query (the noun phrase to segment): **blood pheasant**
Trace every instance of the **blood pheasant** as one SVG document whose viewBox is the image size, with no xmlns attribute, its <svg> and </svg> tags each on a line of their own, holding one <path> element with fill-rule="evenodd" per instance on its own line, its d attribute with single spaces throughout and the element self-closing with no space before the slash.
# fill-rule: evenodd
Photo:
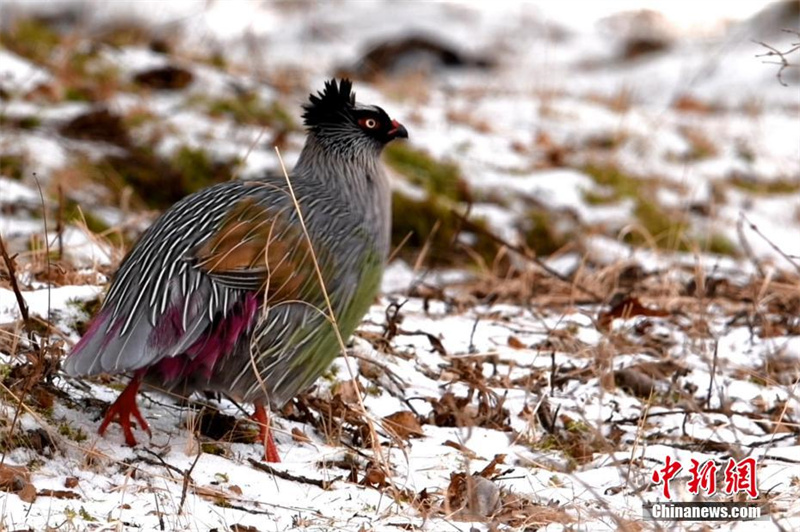
<svg viewBox="0 0 800 532">
<path fill-rule="evenodd" d="M 255 405 L 254 419 L 260 423 L 267 461 L 280 461 L 269 427 L 268 407 L 279 407 L 308 386 L 329 366 L 339 351 L 336 331 L 327 314 L 326 291 L 342 337 L 349 338 L 377 294 L 390 243 L 390 186 L 379 159 L 383 147 L 394 138 L 407 138 L 407 130 L 379 107 L 356 103 L 350 80 L 331 81 L 303 107 L 307 140 L 290 178 L 294 199 L 284 175 L 268 175 L 258 179 L 229 181 L 188 196 L 166 211 L 145 233 L 121 263 L 103 305 L 65 363 L 65 372 L 76 377 L 101 373 L 130 373 L 131 381 L 109 409 L 99 429 L 102 435 L 112 420 L 119 421 L 128 445 L 135 445 L 132 417 L 149 433 L 149 426 L 137 408 L 136 395 L 142 382 L 180 395 L 202 390 L 215 391 Z"/>
</svg>

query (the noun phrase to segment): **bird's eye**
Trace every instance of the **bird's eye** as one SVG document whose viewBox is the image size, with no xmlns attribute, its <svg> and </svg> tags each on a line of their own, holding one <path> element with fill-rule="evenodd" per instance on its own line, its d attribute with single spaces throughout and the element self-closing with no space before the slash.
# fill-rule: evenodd
<svg viewBox="0 0 800 532">
<path fill-rule="evenodd" d="M 378 121 L 374 118 L 364 118 L 360 120 L 360 122 L 362 126 L 368 129 L 374 129 L 378 127 Z"/>
</svg>

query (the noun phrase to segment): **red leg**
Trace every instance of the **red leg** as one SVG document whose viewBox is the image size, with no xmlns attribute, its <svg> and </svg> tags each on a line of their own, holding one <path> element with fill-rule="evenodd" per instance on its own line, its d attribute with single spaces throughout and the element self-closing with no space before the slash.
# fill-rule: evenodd
<svg viewBox="0 0 800 532">
<path fill-rule="evenodd" d="M 143 374 L 141 371 L 136 373 L 129 383 L 116 400 L 109 408 L 99 428 L 98 433 L 103 435 L 108 426 L 112 421 L 117 420 L 121 426 L 125 437 L 126 444 L 130 446 L 135 446 L 137 442 L 133 435 L 131 417 L 132 416 L 137 420 L 141 428 L 151 435 L 149 426 L 139 410 L 136 401 L 136 395 L 140 386 L 142 381 Z"/>
<path fill-rule="evenodd" d="M 272 434 L 270 427 L 270 423 L 268 414 L 262 403 L 255 403 L 255 413 L 250 417 L 259 425 L 260 433 L 260 440 L 264 443 L 265 451 L 265 461 L 275 463 L 281 462 Z"/>
</svg>

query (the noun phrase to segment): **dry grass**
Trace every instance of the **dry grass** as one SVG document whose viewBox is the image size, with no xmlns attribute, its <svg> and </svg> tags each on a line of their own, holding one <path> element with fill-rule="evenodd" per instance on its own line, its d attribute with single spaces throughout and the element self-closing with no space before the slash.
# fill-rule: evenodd
<svg viewBox="0 0 800 532">
<path fill-rule="evenodd" d="M 581 247 L 583 234 L 606 234 L 652 250 L 663 259 L 677 250 L 696 254 L 708 250 L 734 255 L 724 244 L 695 236 L 684 212 L 668 210 L 652 199 L 666 183 L 632 176 L 619 167 L 577 164 L 586 153 L 612 156 L 628 140 L 624 131 L 587 140 L 586 146 L 559 145 L 542 130 L 532 144 L 516 143 L 514 153 L 529 157 L 531 168 L 581 166 L 602 190 L 587 192 L 586 202 L 609 206 L 628 199 L 636 204 L 633 223 L 621 228 L 575 226 L 574 234 L 554 233 L 554 212 L 538 205 L 521 245 L 500 239 L 482 222 L 465 215 L 474 198 L 455 166 L 407 151 L 396 154 L 406 172 L 428 172 L 415 183 L 429 187 L 433 200 L 412 211 L 426 215 L 422 229 L 397 235 L 398 253 L 413 263 L 416 281 L 399 297 L 446 308 L 446 317 L 467 317 L 478 321 L 505 320 L 510 334 L 495 347 L 452 352 L 431 321 L 417 330 L 404 326 L 402 303 L 391 302 L 381 322 L 367 323 L 357 336 L 383 357 L 375 360 L 348 348 L 346 338 L 336 337 L 349 373 L 294 399 L 281 412 L 283 419 L 303 426 L 277 432 L 296 445 L 314 445 L 319 437 L 343 458 L 309 466 L 309 473 L 281 478 L 329 491 L 338 481 L 378 492 L 425 519 L 486 522 L 493 528 L 535 529 L 550 523 L 571 524 L 596 517 L 628 531 L 639 526 L 602 505 L 589 512 L 577 501 L 550 506 L 504 488 L 504 481 L 516 471 L 550 471 L 556 484 L 606 456 L 626 480 L 613 489 L 632 494 L 642 493 L 635 476 L 653 466 L 638 451 L 654 444 L 743 457 L 751 448 L 738 441 L 716 439 L 718 429 L 738 415 L 754 421 L 766 436 L 796 438 L 800 431 L 797 415 L 787 400 L 755 402 L 752 412 L 733 412 L 718 379 L 723 375 L 796 396 L 796 358 L 778 347 L 756 365 L 731 368 L 717 364 L 717 340 L 735 328 L 746 329 L 755 345 L 800 334 L 800 279 L 796 270 L 770 271 L 745 251 L 757 274 L 703 269 L 699 264 L 646 270 L 635 261 L 602 262 Z M 187 492 L 222 506 L 262 513 L 272 503 L 244 498 L 237 485 L 198 483 L 192 466 L 183 470 L 163 460 L 163 450 L 137 450 L 135 463 L 102 452 L 82 428 L 53 417 L 54 404 L 85 415 L 97 415 L 108 406 L 76 382 L 66 384 L 58 374 L 58 362 L 69 349 L 64 322 L 32 316 L 0 328 L 0 350 L 10 357 L 0 368 L 0 404 L 0 444 L 4 452 L 26 448 L 35 458 L 19 476 L 17 495 L 30 498 L 30 473 L 60 453 L 81 457 L 76 467 L 101 474 L 122 470 L 126 481 L 111 488 L 132 497 L 160 493 L 163 485 L 181 488 L 166 526 L 190 522 L 184 505 Z M 11 289 L 15 279 L 25 292 L 41 281 L 52 287 L 98 283 L 107 278 L 152 214 L 143 200 L 160 185 L 137 187 L 126 174 L 127 165 L 101 165 L 77 148 L 69 165 L 53 174 L 48 193 L 58 205 L 39 213 L 60 226 L 77 225 L 96 243 L 112 251 L 112 266 L 80 269 L 55 253 L 54 244 L 35 234 L 27 251 L 18 254 L 19 273 L 0 264 L 0 286 Z M 23 96 L 33 102 L 105 101 L 121 91 L 148 97 L 145 91 L 122 81 L 116 71 L 92 54 L 78 54 L 80 39 L 63 39 L 35 25 L 25 28 L 16 49 L 54 72 L 55 82 Z M 105 121 L 94 142 L 113 129 L 117 146 L 135 154 L 102 153 L 101 161 L 144 162 L 147 179 L 163 170 L 186 177 L 185 187 L 155 201 L 163 206 L 212 180 L 226 180 L 242 166 L 240 160 L 227 160 L 217 169 L 206 152 L 191 152 L 181 160 L 162 160 L 140 150 L 171 132 L 147 126 L 158 119 L 144 103 L 122 116 L 92 115 Z M 482 456 L 463 441 L 446 442 L 463 460 L 431 489 L 411 490 L 397 460 L 433 427 L 448 427 L 467 437 L 479 429 L 507 434 L 509 441 L 530 451 L 520 457 Z M 256 444 L 253 426 L 216 409 L 213 402 L 170 395 L 159 407 L 171 414 L 186 412 L 186 454 L 213 454 L 239 461 L 235 444 Z M 425 397 L 428 415 L 409 408 L 380 417 L 364 406 L 369 394 L 386 394 L 405 401 L 403 379 L 394 373 L 401 363 L 413 363 L 417 372 L 441 385 L 439 396 Z M 237 124 L 292 129 L 283 112 L 248 93 L 239 98 L 196 102 Z M 558 403 L 566 390 L 591 388 L 610 401 L 636 401 L 637 415 L 598 421 Z M 385 93 L 420 105 L 432 98 L 428 80 L 409 77 L 376 82 Z M 700 419 L 713 436 L 703 439 L 658 430 L 665 412 Z M 717 156 L 720 148 L 701 130 L 682 131 L 690 147 L 685 164 Z M 90 190 L 100 208 L 112 205 L 127 216 L 123 226 L 109 227 L 70 192 Z M 470 270 L 469 278 L 446 285 L 424 283 L 426 272 L 459 254 L 452 263 Z M 795 193 L 798 184 L 788 179 L 765 184 L 734 178 L 726 184 L 757 195 Z M 261 74 L 284 96 L 305 90 L 304 77 L 277 70 Z M 636 104 L 636 94 L 626 88 L 613 95 L 587 98 L 623 116 Z M 494 129 L 471 112 L 450 109 L 446 118 L 484 135 Z M 558 275 L 537 257 L 551 253 L 579 257 L 573 272 Z M 529 341 L 526 329 L 505 316 L 508 305 L 527 313 L 544 333 Z M 706 115 L 719 111 L 711 105 L 684 95 L 672 104 L 679 112 Z M 134 27 L 122 28 L 114 46 L 152 43 L 153 36 Z M 24 180 L 30 160 L 3 156 L 0 171 Z M 540 95 L 540 116 L 553 118 L 558 92 Z M 317 309 L 339 330 L 317 261 L 314 269 L 326 297 L 326 308 Z M 511 410 L 505 394 L 511 390 L 527 394 L 523 409 Z M 33 497 L 82 497 L 80 490 L 68 486 L 64 493 L 34 491 Z M 408 350 L 409 339 L 422 339 L 435 364 L 423 363 L 423 348 Z M 32 118 L 10 124 L 16 130 L 48 128 Z M 708 390 L 698 389 L 691 377 L 706 370 L 710 378 Z M 677 353 L 701 358 L 709 367 L 686 364 Z M 26 416 L 40 428 L 35 431 L 20 429 L 19 417 Z M 152 482 L 141 494 L 130 488 L 138 477 Z M 123 385 L 118 380 L 100 376 L 95 382 L 115 389 Z M 214 65 L 235 73 L 242 68 L 210 57 Z M 507 350 L 530 355 L 527 366 L 508 355 Z M 485 91 L 461 94 L 469 101 L 486 97 Z M 37 39 L 70 54 L 51 54 Z M 584 317 L 589 324 L 583 330 L 568 317 Z M 297 515 L 297 526 L 319 519 Z M 139 130 L 150 130 L 150 139 L 137 138 Z M 545 367 L 535 363 L 549 356 L 553 363 Z M 621 450 L 629 460 L 610 459 Z M 475 474 L 472 466 L 490 464 Z M 599 340 L 586 341 L 587 330 Z M 73 57 L 69 63 L 52 56 Z"/>
</svg>

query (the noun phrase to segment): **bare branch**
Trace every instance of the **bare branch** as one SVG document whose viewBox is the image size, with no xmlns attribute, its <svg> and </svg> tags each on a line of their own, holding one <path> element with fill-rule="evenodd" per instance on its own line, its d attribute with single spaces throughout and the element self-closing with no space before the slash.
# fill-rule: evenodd
<svg viewBox="0 0 800 532">
<path fill-rule="evenodd" d="M 768 50 L 768 51 L 762 54 L 758 54 L 754 57 L 777 57 L 779 61 L 761 61 L 765 64 L 772 64 L 779 65 L 780 67 L 776 75 L 780 84 L 788 87 L 788 84 L 784 81 L 782 76 L 785 69 L 792 67 L 797 67 L 798 65 L 789 61 L 786 57 L 789 55 L 800 50 L 800 42 L 792 43 L 792 47 L 785 51 L 781 51 L 770 45 L 760 41 L 753 41 L 753 42 L 762 46 Z M 800 31 L 784 29 L 782 31 L 796 35 L 800 38 Z"/>
</svg>

